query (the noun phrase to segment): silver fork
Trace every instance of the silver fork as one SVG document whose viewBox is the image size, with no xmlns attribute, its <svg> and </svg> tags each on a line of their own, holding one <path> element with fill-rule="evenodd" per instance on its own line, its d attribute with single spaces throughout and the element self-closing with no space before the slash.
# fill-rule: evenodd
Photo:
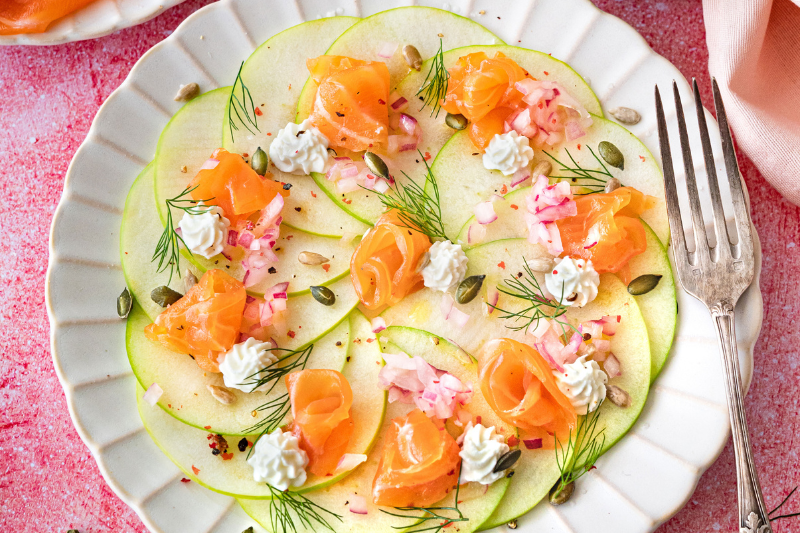
<svg viewBox="0 0 800 533">
<path fill-rule="evenodd" d="M 713 79 L 713 93 L 728 180 L 733 202 L 738 244 L 732 245 L 729 239 L 712 150 L 703 108 L 696 81 L 692 83 L 711 200 L 717 246 L 710 248 L 703 217 L 683 110 L 677 84 L 672 82 L 691 213 L 695 252 L 688 252 L 682 221 L 664 111 L 657 86 L 655 92 L 659 138 L 664 172 L 666 199 L 671 235 L 671 244 L 679 280 L 684 289 L 707 306 L 715 324 L 725 372 L 725 381 L 737 470 L 739 517 L 739 533 L 772 533 L 752 454 L 745 414 L 735 334 L 734 308 L 738 299 L 753 280 L 755 265 L 750 215 L 745 200 L 740 174 L 725 112 L 717 82 Z"/>
</svg>

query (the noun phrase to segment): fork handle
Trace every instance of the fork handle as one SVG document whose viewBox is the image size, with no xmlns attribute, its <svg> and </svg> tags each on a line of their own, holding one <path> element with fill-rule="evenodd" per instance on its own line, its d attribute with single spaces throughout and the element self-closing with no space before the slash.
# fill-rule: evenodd
<svg viewBox="0 0 800 533">
<path fill-rule="evenodd" d="M 736 345 L 734 304 L 729 301 L 723 301 L 711 307 L 711 313 L 717 330 L 719 343 L 725 371 L 725 381 L 730 418 L 737 473 L 739 516 L 739 533 L 768 533 L 772 532 L 753 458 L 745 414 L 737 348 Z"/>
</svg>

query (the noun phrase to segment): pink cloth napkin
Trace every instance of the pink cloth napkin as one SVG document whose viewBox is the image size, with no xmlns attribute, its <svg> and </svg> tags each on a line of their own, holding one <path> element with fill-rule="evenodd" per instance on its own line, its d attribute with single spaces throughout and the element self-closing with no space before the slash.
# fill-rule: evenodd
<svg viewBox="0 0 800 533">
<path fill-rule="evenodd" d="M 800 205 L 800 0 L 703 0 L 704 15 L 709 53 L 709 71 L 718 81 L 731 127 L 739 148 L 754 162 L 764 176 L 782 195 L 795 204 Z"/>
</svg>

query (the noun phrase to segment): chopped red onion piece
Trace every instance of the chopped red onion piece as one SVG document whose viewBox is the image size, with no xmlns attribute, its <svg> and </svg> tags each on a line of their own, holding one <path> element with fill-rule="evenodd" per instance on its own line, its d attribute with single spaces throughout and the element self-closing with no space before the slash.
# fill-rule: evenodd
<svg viewBox="0 0 800 533">
<path fill-rule="evenodd" d="M 487 290 L 486 300 L 487 306 L 487 314 L 491 314 L 495 311 L 495 307 L 498 303 L 500 294 L 496 287 L 488 287 Z"/>
<path fill-rule="evenodd" d="M 481 224 L 488 224 L 495 221 L 498 218 L 494 210 L 493 205 L 491 201 L 485 201 L 477 204 L 474 209 L 476 220 Z"/>
<path fill-rule="evenodd" d="M 511 188 L 521 184 L 531 178 L 531 169 L 526 167 L 525 167 L 518 170 L 512 177 Z"/>
<path fill-rule="evenodd" d="M 391 104 L 391 106 L 392 110 L 397 111 L 401 111 L 407 107 L 408 107 L 408 100 L 404 97 L 401 96 Z"/>
<path fill-rule="evenodd" d="M 143 396 L 143 400 L 147 402 L 151 406 L 155 406 L 158 401 L 163 394 L 163 390 L 157 383 L 153 383 L 146 391 Z"/>
<path fill-rule="evenodd" d="M 346 178 L 342 178 L 336 182 L 336 189 L 338 193 L 345 194 L 351 192 L 358 191 L 360 187 L 356 177 L 350 177 Z"/>
<path fill-rule="evenodd" d="M 481 242 L 485 239 L 486 235 L 486 230 L 485 226 L 479 223 L 470 225 L 468 232 L 467 238 L 468 244 L 476 244 Z"/>
<path fill-rule="evenodd" d="M 227 243 L 232 246 L 236 246 L 237 245 L 238 235 L 239 235 L 237 231 L 233 230 L 229 230 L 227 237 Z"/>
<path fill-rule="evenodd" d="M 619 361 L 614 354 L 610 354 L 607 358 L 604 363 L 604 369 L 610 380 L 623 374 L 622 373 L 621 365 Z"/>
<path fill-rule="evenodd" d="M 454 300 L 448 293 L 444 293 L 441 300 L 440 305 L 440 310 L 445 320 L 449 319 L 449 316 L 454 304 Z"/>
<path fill-rule="evenodd" d="M 374 189 L 378 192 L 380 193 L 384 193 L 389 190 L 389 185 L 386 180 L 382 179 L 380 179 L 376 181 Z"/>
<path fill-rule="evenodd" d="M 359 234 L 352 232 L 345 232 L 341 238 L 339 242 L 339 246 L 345 248 L 349 248 L 353 240 Z"/>
<path fill-rule="evenodd" d="M 386 324 L 384 318 L 379 316 L 372 319 L 371 324 L 371 329 L 373 333 L 378 333 L 386 329 Z"/>
<path fill-rule="evenodd" d="M 336 474 L 343 472 L 349 471 L 367 460 L 367 455 L 363 454 L 359 454 L 345 453 L 340 459 L 333 473 Z"/>
<path fill-rule="evenodd" d="M 350 494 L 348 498 L 349 504 L 349 509 L 351 513 L 363 515 L 367 515 L 368 511 L 366 499 L 362 496 L 354 494 Z"/>
<path fill-rule="evenodd" d="M 379 57 L 387 59 L 392 58 L 395 52 L 398 47 L 398 43 L 384 42 L 377 54 Z"/>
<path fill-rule="evenodd" d="M 530 450 L 538 449 L 543 447 L 543 438 L 537 438 L 535 439 L 523 439 L 523 442 L 526 448 Z"/>
<path fill-rule="evenodd" d="M 453 306 L 450 312 L 448 317 L 448 321 L 452 321 L 458 328 L 463 328 L 467 323 L 471 315 L 463 312 L 454 306 Z"/>
</svg>

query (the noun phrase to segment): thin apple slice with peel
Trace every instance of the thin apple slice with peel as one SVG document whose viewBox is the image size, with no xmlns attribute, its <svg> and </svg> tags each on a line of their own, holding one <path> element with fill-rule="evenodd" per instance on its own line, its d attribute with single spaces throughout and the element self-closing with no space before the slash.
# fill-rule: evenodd
<svg viewBox="0 0 800 533">
<path fill-rule="evenodd" d="M 677 326 L 677 304 L 674 280 L 666 249 L 651 228 L 643 220 L 647 241 L 647 250 L 629 261 L 630 278 L 634 279 L 643 275 L 650 274 L 662 276 L 657 286 L 647 294 L 635 296 L 647 326 L 652 358 L 651 380 L 655 380 L 663 367 L 669 355 Z M 484 243 L 468 243 L 469 228 L 474 224 L 478 224 L 474 216 L 465 223 L 457 239 L 467 251 L 496 240 L 514 238 L 527 238 L 528 232 L 524 219 L 526 208 L 525 197 L 530 193 L 531 187 L 526 187 L 509 192 L 504 198 L 494 203 L 497 220 L 484 226 L 486 230 Z"/>
<path fill-rule="evenodd" d="M 152 321 L 138 305 L 134 305 L 127 322 L 127 353 L 133 372 L 141 386 L 146 389 L 156 382 L 164 392 L 158 403 L 168 413 L 185 424 L 217 433 L 228 435 L 244 435 L 253 432 L 249 429 L 264 416 L 256 411 L 258 407 L 286 392 L 284 384 L 280 382 L 268 396 L 263 393 L 245 393 L 232 389 L 237 401 L 229 405 L 224 405 L 214 398 L 208 390 L 207 385 L 224 386 L 221 374 L 202 371 L 190 356 L 172 351 L 146 337 L 143 330 Z M 307 368 L 326 368 L 340 370 L 345 364 L 350 333 L 347 319 L 329 323 L 327 328 L 314 338 L 313 345 L 307 364 Z M 279 341 L 280 348 L 289 348 L 286 344 Z M 313 343 L 305 341 L 302 345 L 308 345 Z M 275 352 L 280 357 L 287 354 Z M 341 316 L 346 319 L 347 312 Z M 298 297 L 295 301 L 306 297 Z"/>
<path fill-rule="evenodd" d="M 290 28 L 273 36 L 256 49 L 242 66 L 241 79 L 249 90 L 253 103 L 262 115 L 254 116 L 258 125 L 257 131 L 251 124 L 249 130 L 229 107 L 227 101 L 222 126 L 222 146 L 229 151 L 252 155 L 259 146 L 267 153 L 278 131 L 294 120 L 297 99 L 309 75 L 305 60 L 324 54 L 336 38 L 361 19 L 353 17 L 338 16 L 306 22 Z M 286 200 L 286 208 L 283 215 L 285 224 L 304 231 L 324 236 L 337 237 L 350 233 L 362 234 L 368 227 L 339 210 L 319 188 L 310 177 L 287 174 L 270 165 L 269 169 L 276 180 L 292 184 L 292 193 Z M 241 98 L 241 85 L 237 85 L 237 95 Z M 220 127 L 218 123 L 208 127 Z M 231 127 L 231 121 L 238 130 Z"/>
<path fill-rule="evenodd" d="M 157 406 L 152 406 L 142 400 L 144 389 L 138 384 L 137 389 L 138 409 L 146 430 L 161 449 L 189 478 L 214 491 L 239 498 L 270 499 L 272 494 L 265 484 L 254 481 L 252 469 L 246 462 L 250 449 L 240 452 L 237 445 L 243 439 L 255 442 L 259 435 L 241 436 L 225 436 L 228 444 L 228 455 L 212 455 L 210 446 L 209 431 L 192 427 L 167 414 Z M 381 353 L 377 342 L 367 343 L 366 338 L 373 338 L 369 322 L 357 311 L 350 316 L 350 334 L 346 340 L 353 340 L 339 350 L 347 353 L 347 362 L 341 370 L 355 392 L 350 413 L 354 423 L 354 430 L 346 454 L 367 454 L 371 449 L 382 426 L 386 403 L 386 393 L 375 386 L 382 363 Z M 320 489 L 338 482 L 353 471 L 349 470 L 327 477 L 309 476 L 305 484 L 295 490 L 302 493 Z M 365 342 L 354 342 L 359 339 Z"/>
</svg>

